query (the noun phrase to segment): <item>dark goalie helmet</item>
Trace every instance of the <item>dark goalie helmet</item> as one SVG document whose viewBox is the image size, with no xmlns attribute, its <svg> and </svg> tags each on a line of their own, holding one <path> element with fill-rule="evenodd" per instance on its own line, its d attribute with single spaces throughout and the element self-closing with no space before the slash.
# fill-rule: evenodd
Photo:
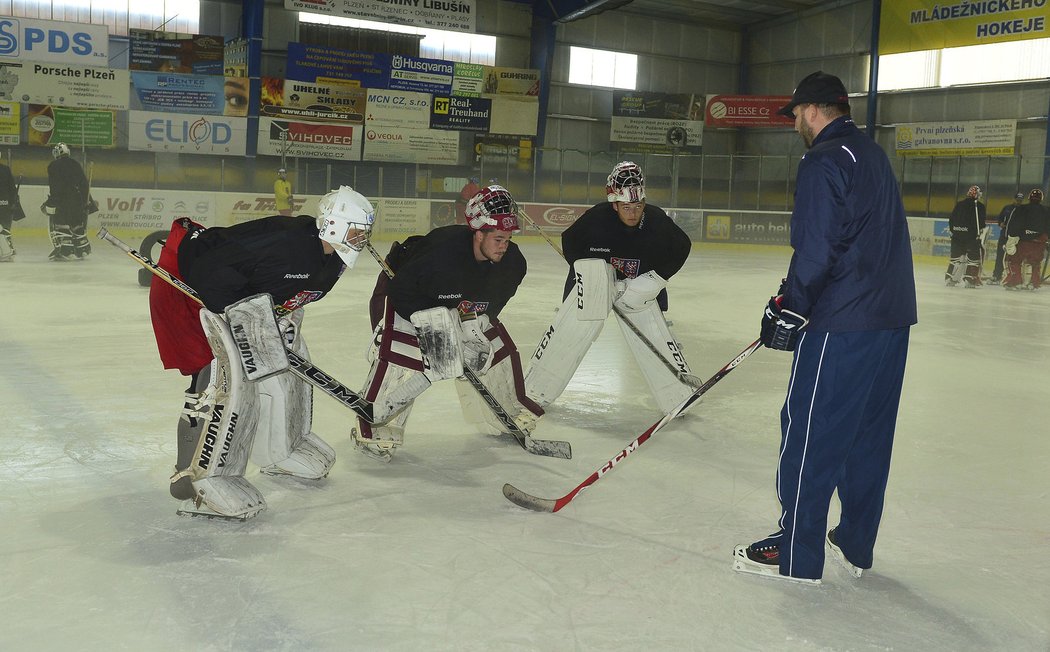
<svg viewBox="0 0 1050 652">
<path fill-rule="evenodd" d="M 520 231 L 517 213 L 518 209 L 516 202 L 507 190 L 499 185 L 489 185 L 476 194 L 469 200 L 465 209 L 467 224 L 473 231 L 490 230 L 496 230 L 516 233 Z"/>
<path fill-rule="evenodd" d="M 1044 192 L 1040 189 L 1036 188 L 1031 190 L 1028 198 L 1031 203 L 1041 203 L 1044 197 Z"/>
<path fill-rule="evenodd" d="M 607 178 L 606 192 L 608 201 L 633 203 L 643 201 L 645 197 L 644 176 L 640 166 L 630 161 L 624 161 L 617 164 Z"/>
</svg>

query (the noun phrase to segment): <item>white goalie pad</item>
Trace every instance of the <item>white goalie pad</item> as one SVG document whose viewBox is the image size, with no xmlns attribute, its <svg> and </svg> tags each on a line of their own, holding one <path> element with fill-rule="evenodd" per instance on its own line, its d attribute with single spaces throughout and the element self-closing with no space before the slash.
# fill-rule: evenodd
<svg viewBox="0 0 1050 652">
<path fill-rule="evenodd" d="M 666 413 L 670 411 L 692 394 L 695 388 L 681 380 L 678 374 L 672 371 L 628 325 L 621 323 L 620 319 L 629 319 L 649 340 L 661 353 L 666 360 L 681 374 L 691 374 L 689 366 L 682 353 L 680 345 L 668 326 L 663 314 L 656 302 L 652 302 L 643 310 L 618 316 L 617 320 L 626 341 L 661 411 Z"/>
<path fill-rule="evenodd" d="M 531 358 L 525 381 L 527 397 L 542 407 L 547 407 L 562 394 L 592 344 L 600 333 L 612 305 L 614 274 L 612 267 L 603 261 L 595 259 L 583 259 L 575 262 L 576 283 L 556 312 L 553 322 L 544 334 Z"/>
<path fill-rule="evenodd" d="M 335 462 L 335 450 L 312 431 L 312 408 L 313 386 L 293 374 L 281 374 L 266 378 L 258 383 L 260 403 L 260 424 L 251 453 L 251 461 L 259 466 L 262 473 L 269 475 L 286 475 L 312 480 L 325 478 Z M 277 321 L 282 338 L 296 354 L 309 362 L 310 355 L 301 331 L 304 309 L 299 309 Z"/>
<path fill-rule="evenodd" d="M 12 240 L 11 232 L 5 228 L 0 227 L 0 261 L 6 261 L 11 260 L 15 253 Z"/>
<path fill-rule="evenodd" d="M 258 395 L 256 385 L 246 381 L 241 364 L 232 362 L 231 357 L 237 354 L 237 346 L 228 325 L 221 316 L 201 309 L 200 320 L 215 358 L 209 385 L 202 394 L 196 411 L 205 422 L 189 468 L 176 473 L 174 480 L 183 476 L 189 477 L 195 493 L 193 502 L 221 516 L 232 518 L 249 518 L 266 507 L 262 494 L 243 477 L 258 424 Z"/>
<path fill-rule="evenodd" d="M 517 426 L 527 434 L 531 432 L 543 411 L 536 405 L 526 405 L 533 403 L 527 397 L 522 400 L 525 388 L 520 359 L 514 343 L 502 326 L 494 326 L 488 332 L 495 350 L 493 366 L 480 379 L 492 396 L 514 421 Z M 474 425 L 482 432 L 490 434 L 499 434 L 507 430 L 474 387 L 464 379 L 457 379 L 456 388 L 465 420 Z"/>
<path fill-rule="evenodd" d="M 569 296 L 575 298 L 576 319 L 583 321 L 604 321 L 612 308 L 614 297 L 615 271 L 606 261 L 599 259 L 579 259 L 572 264 L 575 276 L 575 284 Z"/>
<path fill-rule="evenodd" d="M 254 381 L 266 378 L 287 370 L 289 366 L 282 333 L 278 328 L 271 295 L 264 293 L 252 296 L 227 306 L 224 312 L 237 347 L 240 362 L 247 380 Z"/>
<path fill-rule="evenodd" d="M 436 307 L 430 309 L 418 311 L 411 315 L 411 322 L 415 329 L 422 357 L 424 373 L 431 382 L 457 377 L 463 374 L 463 359 L 460 321 L 458 313 L 454 310 L 442 307 Z"/>
</svg>

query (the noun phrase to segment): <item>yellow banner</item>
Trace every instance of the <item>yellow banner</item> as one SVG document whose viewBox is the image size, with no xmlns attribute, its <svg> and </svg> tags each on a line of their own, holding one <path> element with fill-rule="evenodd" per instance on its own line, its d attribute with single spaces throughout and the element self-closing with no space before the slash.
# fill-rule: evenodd
<svg viewBox="0 0 1050 652">
<path fill-rule="evenodd" d="M 18 145 L 20 141 L 20 106 L 18 102 L 0 102 L 0 145 Z"/>
<path fill-rule="evenodd" d="M 882 2 L 879 35 L 879 55 L 1050 37 L 1050 0 L 959 0 L 944 2 L 929 0 L 895 0 Z"/>
</svg>

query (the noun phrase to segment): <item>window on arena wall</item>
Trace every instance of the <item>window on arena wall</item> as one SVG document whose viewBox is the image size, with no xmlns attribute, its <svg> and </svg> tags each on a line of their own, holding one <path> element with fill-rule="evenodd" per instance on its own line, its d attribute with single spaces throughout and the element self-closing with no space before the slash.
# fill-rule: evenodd
<svg viewBox="0 0 1050 652">
<path fill-rule="evenodd" d="M 633 54 L 592 49 L 570 46 L 569 83 L 576 84 L 608 87 L 632 90 L 637 89 L 637 76 L 638 56 Z"/>
<path fill-rule="evenodd" d="M 487 65 L 495 65 L 496 37 L 463 32 L 427 29 L 410 26 L 389 24 L 372 21 L 300 12 L 299 17 L 300 22 L 343 26 L 363 29 L 421 35 L 419 56 L 426 58 L 440 59 L 449 61 Z"/>
<path fill-rule="evenodd" d="M 970 84 L 982 84 L 1050 78 L 1050 39 L 1033 39 L 1029 40 L 887 55 L 879 58 L 878 91 L 931 88 Z"/>
<path fill-rule="evenodd" d="M 108 26 L 110 35 L 127 36 L 130 29 L 145 29 L 194 34 L 199 33 L 200 0 L 149 0 L 145 2 L 134 2 L 130 0 L 0 0 L 0 14 L 21 18 L 34 18 Z"/>
</svg>

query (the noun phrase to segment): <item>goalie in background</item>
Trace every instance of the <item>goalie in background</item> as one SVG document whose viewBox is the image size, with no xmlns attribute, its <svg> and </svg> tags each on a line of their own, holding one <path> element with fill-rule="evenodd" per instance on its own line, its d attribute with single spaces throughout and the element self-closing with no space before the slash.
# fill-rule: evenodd
<svg viewBox="0 0 1050 652">
<path fill-rule="evenodd" d="M 945 275 L 946 286 L 953 287 L 964 281 L 966 288 L 975 288 L 982 285 L 980 278 L 980 267 L 984 254 L 982 242 L 986 219 L 986 206 L 980 201 L 982 192 L 979 186 L 974 185 L 968 188 L 966 197 L 959 201 L 953 209 L 949 219 L 949 226 L 951 234 L 951 251 L 950 259 Z"/>
<path fill-rule="evenodd" d="M 1027 204 L 1018 207 L 1014 212 L 1007 230 L 1007 239 L 1004 248 L 1008 273 L 1002 284 L 1005 289 L 1010 290 L 1026 289 L 1035 290 L 1041 288 L 1044 255 L 1050 224 L 1050 211 L 1040 204 L 1044 197 L 1043 191 L 1037 188 L 1030 191 Z M 1024 285 L 1025 267 L 1028 267 L 1028 283 Z"/>
<path fill-rule="evenodd" d="M 70 156 L 70 148 L 64 143 L 58 143 L 52 149 L 54 160 L 47 166 L 49 194 L 40 209 L 49 217 L 49 233 L 53 248 L 48 259 L 55 262 L 73 260 L 83 260 L 92 250 L 86 235 L 86 228 L 90 198 L 89 182 L 80 164 Z"/>
<path fill-rule="evenodd" d="M 0 162 L 0 262 L 12 262 L 16 253 L 13 242 L 11 229 L 13 222 L 26 217 L 22 211 L 18 195 L 18 187 L 8 166 Z"/>
<path fill-rule="evenodd" d="M 663 360 L 632 330 L 618 319 L 625 338 L 661 411 L 668 413 L 696 389 L 682 380 L 691 371 L 663 313 L 669 308 L 666 287 L 669 279 L 683 267 L 692 246 L 689 237 L 661 208 L 646 202 L 645 181 L 640 166 L 626 160 L 615 165 L 606 182 L 607 201 L 590 208 L 562 234 L 562 248 L 570 267 L 563 291 L 563 302 L 533 354 L 525 381 L 528 396 L 545 408 L 561 395 L 603 326 L 613 306 L 660 350 Z"/>
<path fill-rule="evenodd" d="M 161 253 L 159 266 L 186 282 L 202 298 L 205 308 L 156 276 L 150 288 L 151 317 L 163 366 L 191 377 L 177 431 L 177 460 L 170 487 L 171 496 L 184 502 L 179 513 L 248 519 L 266 507 L 262 495 L 244 476 L 249 455 L 264 474 L 309 479 L 325 478 L 335 460 L 335 451 L 312 431 L 312 386 L 288 371 L 286 347 L 309 361 L 309 355 L 302 333 L 304 306 L 325 296 L 345 271 L 353 267 L 374 222 L 374 209 L 368 199 L 344 185 L 320 198 L 318 218 L 273 216 L 225 227 L 204 228 L 185 217 L 174 221 Z"/>
<path fill-rule="evenodd" d="M 386 462 L 403 442 L 404 430 L 415 398 L 438 380 L 457 378 L 456 387 L 465 419 L 491 434 L 500 434 L 502 425 L 463 375 L 465 366 L 477 374 L 495 399 L 522 430 L 529 433 L 543 410 L 525 397 L 520 357 L 510 336 L 498 317 L 519 286 L 527 272 L 526 260 L 511 239 L 519 230 L 517 205 L 508 191 L 499 185 L 489 185 L 469 199 L 465 212 L 467 224 L 445 226 L 393 245 L 385 261 L 394 273 L 392 280 L 381 272 L 369 307 L 375 333 L 369 355 L 371 367 L 361 395 L 374 403 L 374 424 L 358 418 L 359 428 L 353 431 L 354 444 L 367 455 Z"/>
</svg>

